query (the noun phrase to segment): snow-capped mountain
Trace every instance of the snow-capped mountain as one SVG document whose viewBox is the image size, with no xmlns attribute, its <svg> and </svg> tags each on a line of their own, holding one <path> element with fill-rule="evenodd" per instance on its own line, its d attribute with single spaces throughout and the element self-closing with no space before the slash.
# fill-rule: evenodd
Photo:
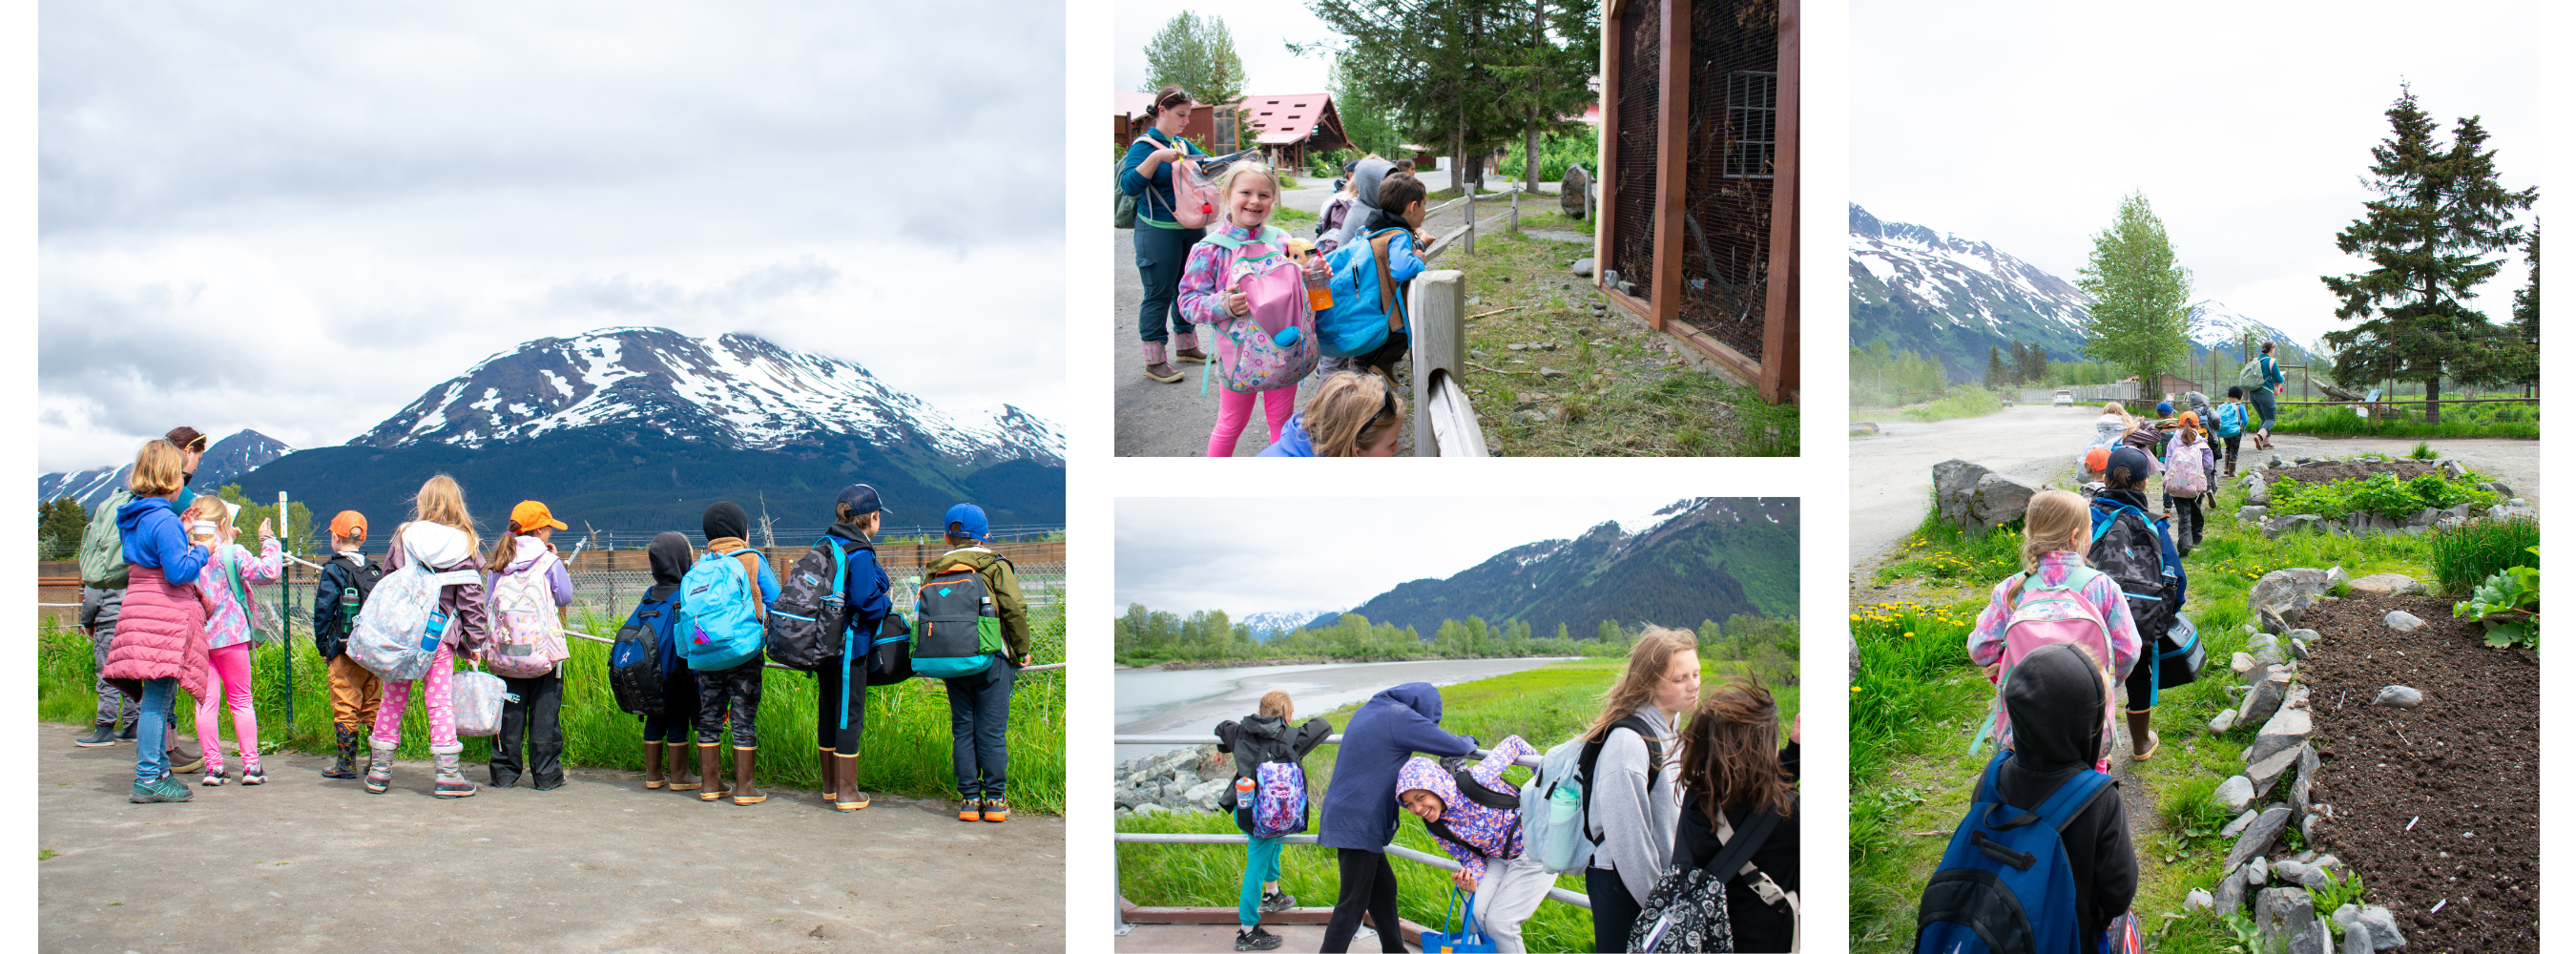
<svg viewBox="0 0 2576 954">
<path fill-rule="evenodd" d="M 437 386 L 350 444 L 384 449 L 438 442 L 473 449 L 601 425 L 626 425 L 739 450 L 784 451 L 850 435 L 881 446 L 908 445 L 954 465 L 976 468 L 1019 459 L 1056 467 L 1063 463 L 1064 437 L 1056 425 L 1009 405 L 952 416 L 912 395 L 891 389 L 854 362 L 791 350 L 742 333 L 696 339 L 660 328 L 612 328 L 572 337 L 538 339 L 480 362 L 462 375 Z"/>
<path fill-rule="evenodd" d="M 201 460 L 194 485 L 209 490 L 220 487 L 261 466 L 293 452 L 294 448 L 256 431 L 245 429 L 211 444 Z M 80 471 L 48 473 L 39 477 L 39 502 L 70 496 L 86 506 L 94 507 L 125 483 L 131 463 Z"/>
<path fill-rule="evenodd" d="M 2210 298 L 2192 304 L 2191 334 L 2197 354 L 2220 348 L 2232 355 L 2240 349 L 2244 335 L 2250 334 L 2258 346 L 2263 340 L 2273 340 L 2280 346 L 2282 359 L 2291 364 L 2304 359 L 2306 351 L 2288 332 L 2235 312 L 2223 303 Z"/>
<path fill-rule="evenodd" d="M 1275 635 L 1293 631 L 1319 618 L 1328 617 L 1338 618 L 1342 610 L 1326 611 L 1276 611 L 1251 614 L 1238 621 L 1249 628 L 1258 638 L 1265 639 Z"/>
</svg>

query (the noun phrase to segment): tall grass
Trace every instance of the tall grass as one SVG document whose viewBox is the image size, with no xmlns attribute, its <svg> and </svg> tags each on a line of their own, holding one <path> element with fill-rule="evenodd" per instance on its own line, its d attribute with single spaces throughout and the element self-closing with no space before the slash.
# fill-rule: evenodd
<svg viewBox="0 0 2576 954">
<path fill-rule="evenodd" d="M 2327 436 L 2396 438 L 2503 438 L 2536 439 L 2540 436 L 2538 414 L 2530 407 L 2517 404 L 2461 405 L 2444 404 L 2442 422 L 2432 425 L 2419 420 L 2366 420 L 2343 406 L 2295 408 L 2282 413 L 2272 432 Z"/>
<path fill-rule="evenodd" d="M 858 777 L 864 790 L 921 798 L 954 796 L 948 709 L 943 682 L 917 679 L 868 691 Z M 325 666 L 306 640 L 255 647 L 252 653 L 253 691 L 263 749 L 326 753 L 334 746 Z M 574 638 L 565 672 L 562 718 L 566 766 L 642 770 L 642 720 L 618 710 L 607 677 L 608 645 Z M 1010 761 L 1006 795 L 1017 809 L 1060 814 L 1064 803 L 1064 671 L 1022 673 L 1014 689 L 1008 734 Z M 818 791 L 822 783 L 814 744 L 819 682 L 805 673 L 766 669 L 758 721 L 761 739 L 755 778 L 763 785 Z M 47 617 L 38 627 L 39 719 L 88 726 L 95 715 L 94 660 L 88 637 Z M 1064 602 L 1031 608 L 1033 660 L 1048 663 L 1064 658 Z M 404 719 L 400 758 L 427 759 L 427 721 L 417 691 Z M 622 620 L 585 615 L 574 629 L 611 638 Z M 489 761 L 494 739 L 465 737 L 464 761 Z M 177 712 L 181 731 L 194 735 L 193 700 Z M 290 664 L 294 720 L 287 721 Z M 231 746 L 228 716 L 224 721 L 226 745 Z"/>
<path fill-rule="evenodd" d="M 2487 576 L 2513 566 L 2539 566 L 2538 556 L 2527 548 L 2539 545 L 2538 522 L 2524 518 L 2504 521 L 2484 521 L 2436 530 L 2427 535 L 2430 548 L 2429 561 L 2441 593 L 2466 597 Z"/>
<path fill-rule="evenodd" d="M 1906 409 L 1903 413 L 1909 419 L 1927 422 L 1984 415 L 2002 410 L 2002 402 L 1997 394 L 1973 385 L 1960 385 L 1952 388 L 1942 397 L 1920 407 Z"/>
</svg>

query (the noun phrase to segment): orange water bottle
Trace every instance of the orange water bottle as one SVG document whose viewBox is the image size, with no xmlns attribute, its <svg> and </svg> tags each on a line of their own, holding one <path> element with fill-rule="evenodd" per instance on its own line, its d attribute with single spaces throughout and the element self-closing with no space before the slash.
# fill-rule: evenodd
<svg viewBox="0 0 2576 954">
<path fill-rule="evenodd" d="M 1254 782 L 1249 776 L 1238 776 L 1235 785 L 1236 792 L 1238 796 L 1238 805 L 1247 808 L 1251 805 L 1251 799 L 1255 787 Z"/>
<path fill-rule="evenodd" d="M 1329 285 L 1331 277 L 1330 270 L 1312 269 L 1304 272 L 1304 278 L 1311 309 L 1319 314 L 1332 308 L 1334 301 Z"/>
</svg>

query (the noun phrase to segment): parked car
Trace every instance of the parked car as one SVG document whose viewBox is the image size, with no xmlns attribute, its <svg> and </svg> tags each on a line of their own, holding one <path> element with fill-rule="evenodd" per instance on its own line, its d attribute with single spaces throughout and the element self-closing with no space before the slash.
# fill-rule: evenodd
<svg viewBox="0 0 2576 954">
<path fill-rule="evenodd" d="M 2052 406 L 2060 406 L 2073 407 L 2075 403 L 2071 394 L 2071 389 L 2057 389 L 2052 400 Z"/>
</svg>

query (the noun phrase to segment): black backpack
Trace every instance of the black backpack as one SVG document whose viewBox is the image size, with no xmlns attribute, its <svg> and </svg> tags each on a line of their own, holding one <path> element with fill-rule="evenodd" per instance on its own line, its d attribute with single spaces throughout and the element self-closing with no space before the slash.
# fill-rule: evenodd
<svg viewBox="0 0 2576 954">
<path fill-rule="evenodd" d="M 641 601 L 617 634 L 610 656 L 610 684 L 619 709 L 631 715 L 661 714 L 667 703 L 663 692 L 667 667 L 676 662 L 676 649 L 666 655 L 665 647 L 671 644 L 669 635 L 677 614 L 677 587 L 670 595 L 658 600 L 649 596 Z"/>
<path fill-rule="evenodd" d="M 1597 739 L 1586 741 L 1578 757 L 1576 776 L 1580 784 L 1579 794 L 1581 810 L 1578 816 L 1583 826 L 1577 832 L 1597 846 L 1600 841 L 1589 836 L 1589 806 L 1595 787 L 1592 776 L 1595 764 L 1612 730 L 1623 727 L 1634 731 L 1645 744 L 1649 758 L 1648 787 L 1649 791 L 1659 778 L 1663 763 L 1663 756 L 1659 740 L 1653 729 L 1640 715 L 1633 713 L 1613 723 Z"/>
<path fill-rule="evenodd" d="M 2092 509 L 2093 541 L 2085 559 L 2092 567 L 2111 577 L 2125 596 L 2138 634 L 2165 634 L 2171 626 L 2176 612 L 2171 596 L 2174 591 L 2174 576 L 2163 563 L 2160 526 L 2135 507 L 2111 501 L 2117 509 L 2105 509 L 2098 498 Z"/>
<path fill-rule="evenodd" d="M 864 677 L 866 685 L 873 687 L 899 683 L 915 677 L 911 662 L 912 630 L 907 620 L 898 613 L 889 613 L 881 622 L 864 659 Z"/>
<path fill-rule="evenodd" d="M 873 560 L 873 548 L 864 544 L 850 544 L 828 536 L 820 540 L 791 566 L 780 586 L 780 597 L 769 607 L 765 630 L 765 646 L 768 659 L 788 668 L 811 673 L 819 669 L 826 660 L 841 657 L 845 651 L 848 620 L 843 587 L 853 555 L 863 551 Z"/>
<path fill-rule="evenodd" d="M 325 568 L 335 568 L 341 572 L 338 577 L 325 577 L 325 581 L 337 579 L 337 591 L 327 594 L 326 599 L 340 608 L 337 623 L 328 633 L 317 627 L 315 634 L 316 647 L 324 659 L 335 658 L 343 652 L 357 616 L 374 589 L 384 576 L 383 568 L 376 562 L 356 560 L 336 553 L 333 558 L 325 563 Z M 356 589 L 358 602 L 353 606 L 343 601 L 345 589 Z"/>
</svg>

